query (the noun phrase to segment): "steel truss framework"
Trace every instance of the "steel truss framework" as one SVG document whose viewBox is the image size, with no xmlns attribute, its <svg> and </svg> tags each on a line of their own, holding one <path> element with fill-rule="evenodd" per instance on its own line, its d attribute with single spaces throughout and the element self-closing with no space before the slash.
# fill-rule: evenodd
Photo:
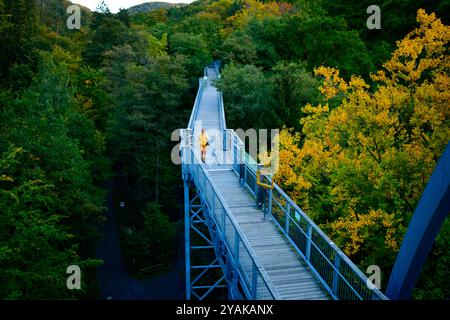
<svg viewBox="0 0 450 320">
<path fill-rule="evenodd" d="M 239 289 L 237 268 L 232 256 L 227 250 L 216 224 L 207 210 L 199 193 L 189 180 L 185 180 L 184 185 L 185 225 L 185 248 L 186 252 L 185 256 L 186 284 L 186 300 L 196 299 L 202 300 L 219 288 L 224 288 L 228 290 L 228 300 L 240 300 L 245 299 Z M 209 251 L 214 259 L 208 264 L 199 264 L 198 266 L 192 257 L 193 251 Z M 218 270 L 219 276 L 211 277 L 211 270 Z M 193 244 L 195 239 L 202 244 Z"/>
<path fill-rule="evenodd" d="M 334 299 L 388 299 L 379 289 L 366 286 L 368 279 L 326 235 L 278 185 L 258 182 L 258 172 L 260 168 L 255 168 L 250 156 L 245 157 L 245 144 L 233 131 L 226 128 L 222 94 L 218 92 L 220 127 L 224 132 L 224 151 L 233 150 L 232 163 L 234 172 L 239 173 L 241 186 L 246 186 L 256 198 L 258 207 L 273 220 L 272 204 L 277 204 L 286 218 L 283 226 L 275 219 L 275 224 L 307 264 Z M 239 264 L 239 237 L 230 240 L 218 225 L 215 216 L 209 212 L 203 194 L 196 189 L 192 180 L 192 167 L 201 164 L 190 161 L 195 158 L 190 154 L 193 143 L 193 132 L 203 92 L 207 84 L 207 68 L 205 68 L 205 77 L 199 80 L 199 88 L 187 129 L 181 131 L 181 142 L 184 189 L 186 265 L 186 299 L 194 297 L 202 300 L 217 288 L 228 288 L 228 299 L 255 299 L 260 297 L 257 293 L 258 276 L 252 276 L 251 281 L 237 272 L 243 268 Z M 450 144 L 449 142 L 434 171 L 411 220 L 391 275 L 386 292 L 391 299 L 408 299 L 415 284 L 428 254 L 435 239 L 450 211 Z M 191 252 L 197 250 L 209 250 L 214 254 L 211 263 L 204 265 L 195 265 L 191 260 Z M 269 287 L 267 279 L 262 274 L 254 259 L 249 255 L 253 262 L 252 274 L 256 275 L 258 270 L 261 278 L 268 287 L 272 298 L 277 298 Z M 260 187 L 274 188 L 280 198 L 285 200 L 286 207 L 275 201 L 271 190 L 264 192 Z M 208 271 L 221 268 L 223 274 L 213 281 L 205 276 Z M 311 244 L 323 258 L 311 261 Z M 191 239 L 194 235 L 204 241 L 204 245 L 191 246 Z M 306 242 L 306 249 L 302 249 L 294 240 L 293 234 Z M 214 69 L 220 79 L 220 63 L 216 62 L 209 67 Z M 235 242 L 236 257 L 228 251 L 228 244 Z M 247 178 L 253 176 L 256 180 L 254 187 L 249 185 Z M 301 220 L 306 225 L 306 229 L 295 222 L 291 223 L 294 219 Z M 206 286 L 201 280 L 211 281 Z M 331 270 L 333 277 L 328 277 Z M 198 272 L 193 280 L 194 272 Z M 215 211 L 213 203 L 211 210 Z"/>
</svg>

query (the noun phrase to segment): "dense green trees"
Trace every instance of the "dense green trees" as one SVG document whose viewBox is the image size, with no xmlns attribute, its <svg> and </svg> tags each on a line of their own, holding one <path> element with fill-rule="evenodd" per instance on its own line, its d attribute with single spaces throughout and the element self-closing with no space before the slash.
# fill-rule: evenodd
<svg viewBox="0 0 450 320">
<path fill-rule="evenodd" d="M 197 84 L 198 75 L 201 75 L 206 64 L 209 64 L 212 60 L 210 49 L 207 44 L 202 35 L 181 32 L 179 33 L 175 33 L 170 36 L 169 42 L 170 52 L 173 54 L 183 55 L 185 60 L 186 60 L 185 65 L 188 75 L 192 77 L 195 82 L 193 83 Z"/>
<path fill-rule="evenodd" d="M 123 232 L 125 255 L 127 261 L 131 261 L 131 272 L 139 276 L 145 275 L 155 270 L 158 270 L 168 265 L 173 261 L 175 238 L 175 230 L 173 225 L 170 221 L 165 213 L 161 209 L 159 205 L 154 202 L 148 202 L 140 212 L 140 218 L 142 219 L 143 227 L 138 229 L 134 226 L 126 227 Z"/>
<path fill-rule="evenodd" d="M 71 292 L 65 286 L 66 275 L 65 270 L 69 265 L 78 264 L 86 273 L 86 281 L 95 270 L 88 270 L 100 262 L 92 259 L 92 249 L 97 237 L 94 223 L 102 212 L 103 193 L 93 185 L 92 173 L 102 170 L 98 167 L 94 168 L 92 164 L 97 164 L 95 157 L 101 157 L 102 140 L 96 132 L 93 123 L 82 114 L 76 111 L 77 102 L 73 96 L 73 90 L 69 85 L 69 75 L 66 65 L 57 61 L 49 53 L 41 54 L 38 72 L 32 86 L 15 99 L 2 99 L 0 116 L 2 125 L 0 147 L 2 153 L 0 180 L 1 199 L 0 214 L 1 218 L 0 259 L 2 286 L 0 286 L 0 296 L 4 298 L 63 298 L 88 296 L 95 292 L 95 282 L 84 281 L 83 292 Z"/>
<path fill-rule="evenodd" d="M 334 17 L 322 16 L 315 17 L 313 16 L 305 22 L 301 31 L 304 35 L 303 40 L 304 49 L 303 56 L 308 62 L 310 67 L 322 65 L 332 66 L 340 69 L 345 77 L 349 77 L 353 74 L 362 74 L 373 71 L 373 65 L 364 43 L 360 38 L 357 32 L 347 30 L 345 21 Z"/>
<path fill-rule="evenodd" d="M 394 125 L 396 117 L 392 111 L 377 116 L 378 109 L 370 109 L 366 101 L 388 94 L 380 88 L 379 77 L 369 77 L 394 52 L 395 42 L 412 30 L 419 4 L 411 2 L 382 2 L 382 30 L 368 30 L 366 26 L 368 2 L 322 1 L 322 8 L 310 1 L 295 1 L 291 7 L 272 2 L 256 3 L 250 0 L 226 21 L 233 26 L 225 29 L 222 53 L 225 64 L 218 86 L 223 92 L 229 127 L 259 128 L 282 127 L 294 128 L 282 132 L 282 163 L 279 174 L 279 181 L 283 186 L 356 262 L 363 266 L 380 264 L 386 275 L 386 281 L 411 213 L 430 173 L 448 138 L 448 117 L 439 109 L 436 121 L 446 119 L 439 126 L 421 123 L 420 128 L 412 130 L 417 121 L 413 114 L 421 115 L 422 104 L 434 98 L 436 109 L 442 100 L 448 105 L 448 96 L 436 98 L 445 91 L 444 81 L 439 75 L 447 67 L 437 66 L 449 52 L 444 50 L 434 54 L 434 60 L 417 61 L 428 57 L 415 37 L 430 37 L 425 41 L 448 41 L 448 31 L 420 16 L 422 23 L 430 23 L 429 30 L 418 33 L 404 41 L 395 58 L 385 65 L 394 81 L 383 79 L 388 86 L 399 86 L 389 99 L 391 106 L 398 105 L 398 118 L 402 125 Z M 448 236 L 448 228 L 444 227 L 430 256 L 415 294 L 416 298 L 443 298 L 448 296 L 448 286 L 437 283 L 447 277 L 448 251 L 443 250 L 442 244 Z M 338 73 L 326 74 L 323 84 L 326 89 L 318 92 L 320 80 L 312 74 L 312 70 L 323 65 L 340 69 Z M 424 129 L 421 147 L 431 149 L 416 156 L 417 148 L 409 147 L 414 139 L 409 135 Z M 439 12 L 448 5 L 445 1 L 439 5 L 428 2 L 423 6 Z M 390 140 L 398 151 L 394 157 L 392 148 L 385 155 L 383 149 Z M 399 101 L 403 89 L 409 93 L 411 100 Z M 374 143 L 367 152 L 372 160 L 367 160 L 363 151 L 367 143 Z M 350 105 L 355 107 L 344 117 L 342 110 Z M 439 269 L 432 277 L 425 276 L 434 268 Z M 376 99 L 378 108 L 387 103 Z M 442 12 L 442 19 L 447 19 L 448 12 Z M 436 71 L 420 70 L 435 67 Z M 386 128 L 396 128 L 394 134 Z"/>
<path fill-rule="evenodd" d="M 312 73 L 308 72 L 304 63 L 288 62 L 282 61 L 273 67 L 271 79 L 273 83 L 274 91 L 274 99 L 276 103 L 273 110 L 276 114 L 279 122 L 278 127 L 286 126 L 298 130 L 300 129 L 300 122 L 298 121 L 303 115 L 301 108 L 294 108 L 291 106 L 300 106 L 309 103 L 319 102 L 320 97 L 320 93 L 318 89 L 318 79 L 314 78 Z"/>
<path fill-rule="evenodd" d="M 304 63 L 279 61 L 270 72 L 265 73 L 259 68 L 253 65 L 246 65 L 228 64 L 223 69 L 221 81 L 217 81 L 217 86 L 225 95 L 225 106 L 228 126 L 235 128 L 276 128 L 287 126 L 291 128 L 300 129 L 301 125 L 299 120 L 303 114 L 299 106 L 307 103 L 318 102 L 320 98 L 320 93 L 318 89 L 318 79 L 314 78 L 312 73 L 308 72 Z"/>
<path fill-rule="evenodd" d="M 450 23 L 450 2 L 446 0 L 442 1 L 408 0 L 377 1 L 363 0 L 358 2 L 337 0 L 321 0 L 322 7 L 332 16 L 345 19 L 350 29 L 355 30 L 366 44 L 373 63 L 378 67 L 389 58 L 390 54 L 395 47 L 395 42 L 403 37 L 415 27 L 415 19 L 416 13 L 419 8 L 423 8 L 429 12 L 436 12 L 439 17 L 446 23 Z M 381 30 L 370 30 L 365 26 L 368 15 L 365 10 L 371 5 L 379 5 L 381 12 Z"/>
<path fill-rule="evenodd" d="M 127 191 L 135 200 L 136 208 L 141 208 L 145 202 L 152 200 L 157 203 L 162 203 L 171 208 L 177 208 L 177 201 L 174 194 L 160 191 L 161 185 L 168 187 L 173 180 L 174 174 L 164 175 L 164 171 L 170 171 L 166 166 L 171 166 L 170 153 L 171 144 L 170 139 L 172 131 L 178 128 L 177 124 L 181 121 L 183 113 L 174 114 L 170 111 L 181 104 L 181 99 L 187 87 L 184 68 L 181 59 L 177 57 L 162 56 L 144 66 L 140 66 L 130 61 L 126 63 L 119 58 L 115 61 L 109 59 L 109 66 L 106 70 L 107 74 L 114 78 L 113 72 L 117 69 L 119 63 L 125 71 L 119 81 L 126 83 L 115 91 L 114 95 L 119 103 L 112 115 L 109 127 L 111 145 L 114 146 L 111 152 L 119 167 L 118 174 L 123 178 L 127 177 L 135 182 L 127 185 Z M 125 53 L 127 48 L 121 48 L 118 53 Z M 161 198 L 171 199 L 163 202 Z M 174 213 L 170 214 L 175 217 Z"/>
<path fill-rule="evenodd" d="M 106 96 L 101 86 L 104 77 L 95 70 L 82 66 L 80 46 L 84 43 L 72 40 L 68 31 L 66 36 L 54 32 L 52 14 L 56 14 L 59 21 L 65 21 L 60 9 L 65 13 L 65 7 L 56 1 L 7 1 L 1 4 L 2 28 L 0 90 L 0 189 L 0 298 L 15 299 L 55 299 L 96 297 L 96 274 L 95 267 L 102 262 L 95 259 L 95 244 L 98 238 L 96 224 L 101 220 L 105 192 L 98 186 L 108 174 L 109 163 L 104 155 L 106 146 L 103 131 L 106 118 Z M 74 264 L 80 266 L 82 271 L 82 291 L 71 291 L 66 288 L 67 267 Z"/>
<path fill-rule="evenodd" d="M 28 64 L 31 59 L 32 40 L 37 31 L 37 20 L 36 5 L 34 1 L 19 0 L 17 1 L 7 1 L 0 3 L 0 13 L 2 29 L 0 36 L 0 81 L 3 82 L 7 79 L 12 82 L 19 82 L 20 85 L 26 85 L 31 79 L 32 73 L 31 68 Z M 17 83 L 11 83 L 12 86 Z"/>
<path fill-rule="evenodd" d="M 0 238 L 0 298 L 95 298 L 95 266 L 102 262 L 95 259 L 96 226 L 102 219 L 105 191 L 98 186 L 113 179 L 115 204 L 123 200 L 127 205 L 120 209 L 121 236 L 126 259 L 133 274 L 143 276 L 158 267 L 168 267 L 173 259 L 177 222 L 181 217 L 180 169 L 171 162 L 170 155 L 175 142 L 169 141 L 173 130 L 186 126 L 203 68 L 214 59 L 223 60 L 222 78 L 216 83 L 223 93 L 229 128 L 288 128 L 282 133 L 285 162 L 281 169 L 280 182 L 361 266 L 376 262 L 390 269 L 408 216 L 412 210 L 442 145 L 408 148 L 419 129 L 429 134 L 435 126 L 416 122 L 430 110 L 423 106 L 448 105 L 448 97 L 442 91 L 447 82 L 435 74 L 448 73 L 448 67 L 421 73 L 418 79 L 401 78 L 416 74 L 403 68 L 407 61 L 398 56 L 386 67 L 392 73 L 370 78 L 394 52 L 396 42 L 413 29 L 419 6 L 436 13 L 445 23 L 449 23 L 449 1 L 384 1 L 379 3 L 382 11 L 382 30 L 367 30 L 366 25 L 368 1 L 320 0 L 268 1 L 200 0 L 181 8 L 162 9 L 130 16 L 125 10 L 113 15 L 104 4 L 93 14 L 83 9 L 82 30 L 66 30 L 65 24 L 67 1 L 51 0 L 0 0 Z M 439 284 L 448 276 L 448 222 L 437 240 L 415 294 L 417 298 L 448 297 L 448 286 Z M 65 288 L 66 268 L 72 264 L 81 265 L 85 279 L 82 291 L 72 292 Z M 378 123 L 376 105 L 399 106 Z M 432 140 L 424 138 L 423 144 L 447 139 L 446 130 L 437 130 Z M 388 128 L 395 114 L 401 124 L 392 139 Z M 378 147 L 385 147 L 382 162 L 377 161 Z M 412 37 L 403 48 L 418 48 Z M 448 118 L 444 117 L 438 128 L 448 128 Z M 361 104 L 374 109 L 370 112 L 355 108 Z M 396 83 L 391 83 L 393 73 L 401 76 Z M 347 123 L 340 123 L 342 114 L 348 114 Z M 328 146 L 331 141 L 340 146 L 338 150 Z M 375 139 L 376 145 L 372 146 L 366 135 Z M 384 144 L 394 140 L 391 150 Z M 448 57 L 447 47 L 439 54 Z M 402 129 L 409 135 L 405 143 Z M 322 66 L 340 69 L 338 73 Z M 440 102 L 429 105 L 430 98 Z M 365 119 L 359 123 L 353 116 Z"/>
<path fill-rule="evenodd" d="M 244 64 L 252 64 L 256 62 L 257 56 L 256 47 L 252 39 L 249 35 L 245 33 L 240 31 L 236 31 L 225 40 L 221 46 L 221 50 L 219 54 L 225 64 L 232 63 L 246 65 Z"/>
<path fill-rule="evenodd" d="M 260 69 L 252 65 L 247 65 L 241 66 L 233 64 L 228 64 L 223 70 L 222 79 L 217 82 L 217 87 L 223 92 L 226 97 L 225 111 L 227 115 L 227 125 L 231 128 L 261 128 L 270 123 L 269 115 L 271 118 L 270 102 L 267 98 L 268 91 L 271 90 L 269 81 Z"/>
<path fill-rule="evenodd" d="M 353 260 L 365 267 L 374 264 L 378 264 L 386 275 L 384 281 L 388 280 L 389 273 L 414 210 L 437 161 L 450 139 L 448 90 L 450 84 L 448 70 L 449 64 L 446 46 L 450 42 L 449 27 L 442 24 L 433 14 L 428 15 L 422 10 L 418 10 L 419 27 L 400 41 L 390 60 L 385 63 L 383 69 L 372 75 L 376 88 L 372 93 L 369 86 L 360 76 L 354 75 L 348 83 L 340 77 L 338 70 L 322 67 L 316 69 L 316 73 L 324 78 L 321 90 L 325 99 L 315 106 L 308 104 L 303 108 L 304 115 L 300 120 L 303 126 L 301 134 L 283 130 L 280 140 L 280 169 L 276 177 L 286 190 L 309 214 Z M 449 252 L 442 247 L 444 239 L 448 238 L 449 231 L 447 222 L 442 230 L 427 264 L 426 272 L 430 272 L 432 266 L 439 268 L 438 274 L 444 279 L 448 277 Z M 418 288 L 417 297 L 424 297 L 444 299 L 448 294 L 448 285 L 437 286 L 437 275 L 427 279 L 423 274 L 422 283 L 426 288 Z M 340 102 L 336 105 L 328 103 L 330 99 L 340 95 Z"/>
<path fill-rule="evenodd" d="M 86 47 L 84 55 L 85 59 L 89 64 L 98 66 L 102 61 L 102 54 L 116 46 L 123 45 L 129 41 L 128 34 L 129 30 L 124 23 L 120 20 L 111 16 L 104 17 L 97 14 L 94 18 L 94 23 L 98 26 L 93 30 L 93 34 L 90 41 L 93 44 Z"/>
<path fill-rule="evenodd" d="M 174 238 L 175 226 L 173 222 L 180 218 L 180 205 L 178 197 L 179 173 L 170 158 L 172 145 L 170 138 L 173 130 L 178 129 L 186 120 L 190 106 L 184 109 L 184 101 L 188 101 L 188 74 L 200 74 L 204 66 L 204 62 L 209 60 L 209 52 L 200 36 L 176 33 L 169 40 L 165 33 L 158 38 L 150 33 L 144 26 L 133 25 L 123 30 L 127 41 L 95 56 L 95 58 L 103 61 L 103 70 L 108 80 L 108 91 L 112 105 L 109 113 L 107 128 L 109 147 L 109 154 L 113 162 L 114 177 L 117 185 L 114 195 L 127 203 L 121 215 L 122 237 L 127 261 L 134 274 L 142 275 L 145 264 L 168 266 L 174 251 Z M 153 232 L 159 228 L 168 234 L 167 238 L 156 239 L 158 235 Z M 153 209 L 144 210 L 150 200 Z M 150 228 L 148 221 L 152 221 L 156 224 Z M 156 242 L 151 246 L 149 239 Z M 99 29 L 104 27 L 101 23 Z"/>
</svg>

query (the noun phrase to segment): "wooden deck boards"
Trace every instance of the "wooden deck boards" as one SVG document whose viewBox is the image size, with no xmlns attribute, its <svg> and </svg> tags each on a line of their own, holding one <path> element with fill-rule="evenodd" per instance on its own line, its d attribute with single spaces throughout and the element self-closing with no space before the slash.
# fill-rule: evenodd
<svg viewBox="0 0 450 320">
<path fill-rule="evenodd" d="M 209 171 L 214 182 L 258 258 L 282 299 L 327 299 L 328 295 L 314 276 L 312 272 L 307 265 L 303 262 L 289 242 L 280 233 L 272 219 L 268 217 L 264 220 L 264 216 L 263 211 L 255 208 L 255 201 L 248 190 L 240 186 L 238 177 L 233 170 Z"/>
<path fill-rule="evenodd" d="M 230 165 L 223 164 L 220 159 L 224 158 L 223 154 L 208 150 L 207 154 L 206 167 L 214 182 L 244 234 L 282 299 L 296 300 L 301 299 L 329 299 L 328 295 L 306 264 L 298 255 L 286 238 L 280 233 L 272 219 L 268 216 L 265 220 L 262 210 L 256 209 L 254 198 L 248 189 L 240 186 L 238 176 L 230 169 Z M 206 129 L 220 129 L 220 113 L 218 101 L 218 92 L 208 79 L 208 83 L 202 95 L 196 120 L 202 122 L 202 127 Z M 240 256 L 241 269 L 251 275 L 252 268 L 250 258 L 242 250 Z M 213 80 L 216 76 L 214 69 L 208 69 L 208 78 Z M 200 132 L 197 126 L 194 135 L 194 143 L 197 143 Z"/>
</svg>

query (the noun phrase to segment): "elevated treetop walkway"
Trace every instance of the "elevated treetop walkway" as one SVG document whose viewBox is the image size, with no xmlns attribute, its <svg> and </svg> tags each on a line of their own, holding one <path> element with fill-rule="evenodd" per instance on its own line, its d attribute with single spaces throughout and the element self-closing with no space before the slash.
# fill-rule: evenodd
<svg viewBox="0 0 450 320">
<path fill-rule="evenodd" d="M 217 63 L 205 69 L 205 76 L 199 80 L 199 88 L 187 129 L 183 129 L 181 147 L 183 175 L 185 190 L 186 269 L 187 273 L 186 286 L 188 300 L 193 295 L 201 299 L 205 297 L 216 287 L 227 287 L 230 299 L 350 299 L 354 300 L 377 299 L 386 299 L 382 292 L 369 284 L 365 275 L 349 259 L 283 191 L 278 185 L 273 184 L 273 189 L 261 187 L 257 180 L 257 164 L 245 151 L 244 144 L 234 131 L 226 128 L 222 94 L 214 87 L 213 80 L 220 77 Z M 208 266 L 191 266 L 190 255 L 194 249 L 213 248 L 216 260 Z M 198 285 L 201 277 L 208 269 L 219 266 L 225 275 L 212 285 Z M 206 163 L 200 162 L 199 137 L 202 128 L 207 130 L 211 143 L 206 156 Z M 195 231 L 205 239 L 207 246 L 192 246 L 190 236 Z M 209 230 L 209 237 L 196 226 L 202 222 Z M 196 278 L 190 276 L 196 268 L 203 270 Z"/>
</svg>

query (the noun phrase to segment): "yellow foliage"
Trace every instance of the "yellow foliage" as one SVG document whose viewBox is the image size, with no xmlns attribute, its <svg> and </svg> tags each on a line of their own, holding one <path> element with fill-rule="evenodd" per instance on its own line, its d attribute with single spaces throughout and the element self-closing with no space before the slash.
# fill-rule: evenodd
<svg viewBox="0 0 450 320">
<path fill-rule="evenodd" d="M 1 175 L 0 177 L 0 181 L 7 182 L 12 182 L 15 180 L 11 177 L 6 175 Z"/>
<path fill-rule="evenodd" d="M 242 29 L 247 25 L 251 18 L 255 18 L 261 20 L 271 16 L 280 16 L 292 10 L 292 5 L 288 3 L 278 2 L 270 2 L 264 3 L 257 0 L 243 0 L 243 8 L 234 15 L 228 18 L 227 19 L 227 23 L 234 27 L 231 29 Z M 226 29 L 224 32 L 228 33 Z"/>
<path fill-rule="evenodd" d="M 210 5 L 206 9 L 208 13 L 213 13 L 218 15 L 223 18 L 226 18 L 230 9 L 233 5 L 234 2 L 231 0 L 221 0 L 216 2 L 215 2 Z"/>
<path fill-rule="evenodd" d="M 338 237 L 347 239 L 343 241 L 341 247 L 347 255 L 352 255 L 357 254 L 364 243 L 369 234 L 375 234 L 374 229 L 383 228 L 384 240 L 385 245 L 394 251 L 398 250 L 398 242 L 395 236 L 397 231 L 395 215 L 386 213 L 381 210 L 371 210 L 366 214 L 358 214 L 352 209 L 350 209 L 349 213 L 344 217 L 338 219 L 331 223 L 331 227 Z M 371 232 L 366 231 L 371 229 Z"/>
<path fill-rule="evenodd" d="M 303 126 L 301 134 L 285 128 L 280 134 L 280 167 L 275 179 L 315 220 L 332 233 L 337 243 L 342 243 L 348 255 L 356 255 L 362 250 L 381 250 L 369 235 L 375 234 L 382 235 L 386 248 L 392 252 L 398 250 L 403 231 L 420 197 L 437 160 L 450 139 L 450 87 L 448 50 L 450 43 L 450 28 L 446 26 L 433 14 L 427 15 L 424 10 L 419 10 L 417 16 L 419 27 L 397 43 L 397 48 L 382 70 L 371 76 L 376 83 L 376 92 L 370 91 L 369 85 L 360 77 L 355 75 L 347 82 L 339 76 L 339 71 L 329 67 L 318 67 L 314 73 L 324 79 L 321 89 L 325 101 L 317 106 L 307 105 L 301 109 L 306 114 L 300 121 Z M 342 98 L 339 106 L 331 108 L 328 101 L 337 96 Z"/>
<path fill-rule="evenodd" d="M 338 92 L 346 92 L 348 88 L 347 84 L 339 75 L 339 70 L 332 68 L 322 66 L 315 69 L 314 72 L 316 75 L 324 77 L 324 85 L 320 88 L 320 92 L 327 98 L 325 99 L 330 99 L 336 96 Z"/>
<path fill-rule="evenodd" d="M 422 8 L 418 12 L 417 17 L 420 27 L 411 32 L 402 40 L 397 42 L 397 49 L 390 60 L 384 64 L 385 72 L 380 72 L 373 76 L 373 79 L 387 83 L 393 83 L 401 81 L 405 81 L 410 85 L 417 85 L 419 81 L 426 72 L 430 70 L 437 74 L 446 74 L 448 80 L 448 70 L 450 62 L 448 58 L 448 44 L 450 40 L 450 34 L 449 27 L 444 25 L 432 12 L 429 16 Z"/>
<path fill-rule="evenodd" d="M 73 54 L 57 45 L 54 45 L 52 49 L 52 55 L 55 59 L 57 61 L 66 65 L 67 65 L 68 68 L 70 72 L 77 72 L 81 63 L 82 59 L 81 57 Z"/>
</svg>

